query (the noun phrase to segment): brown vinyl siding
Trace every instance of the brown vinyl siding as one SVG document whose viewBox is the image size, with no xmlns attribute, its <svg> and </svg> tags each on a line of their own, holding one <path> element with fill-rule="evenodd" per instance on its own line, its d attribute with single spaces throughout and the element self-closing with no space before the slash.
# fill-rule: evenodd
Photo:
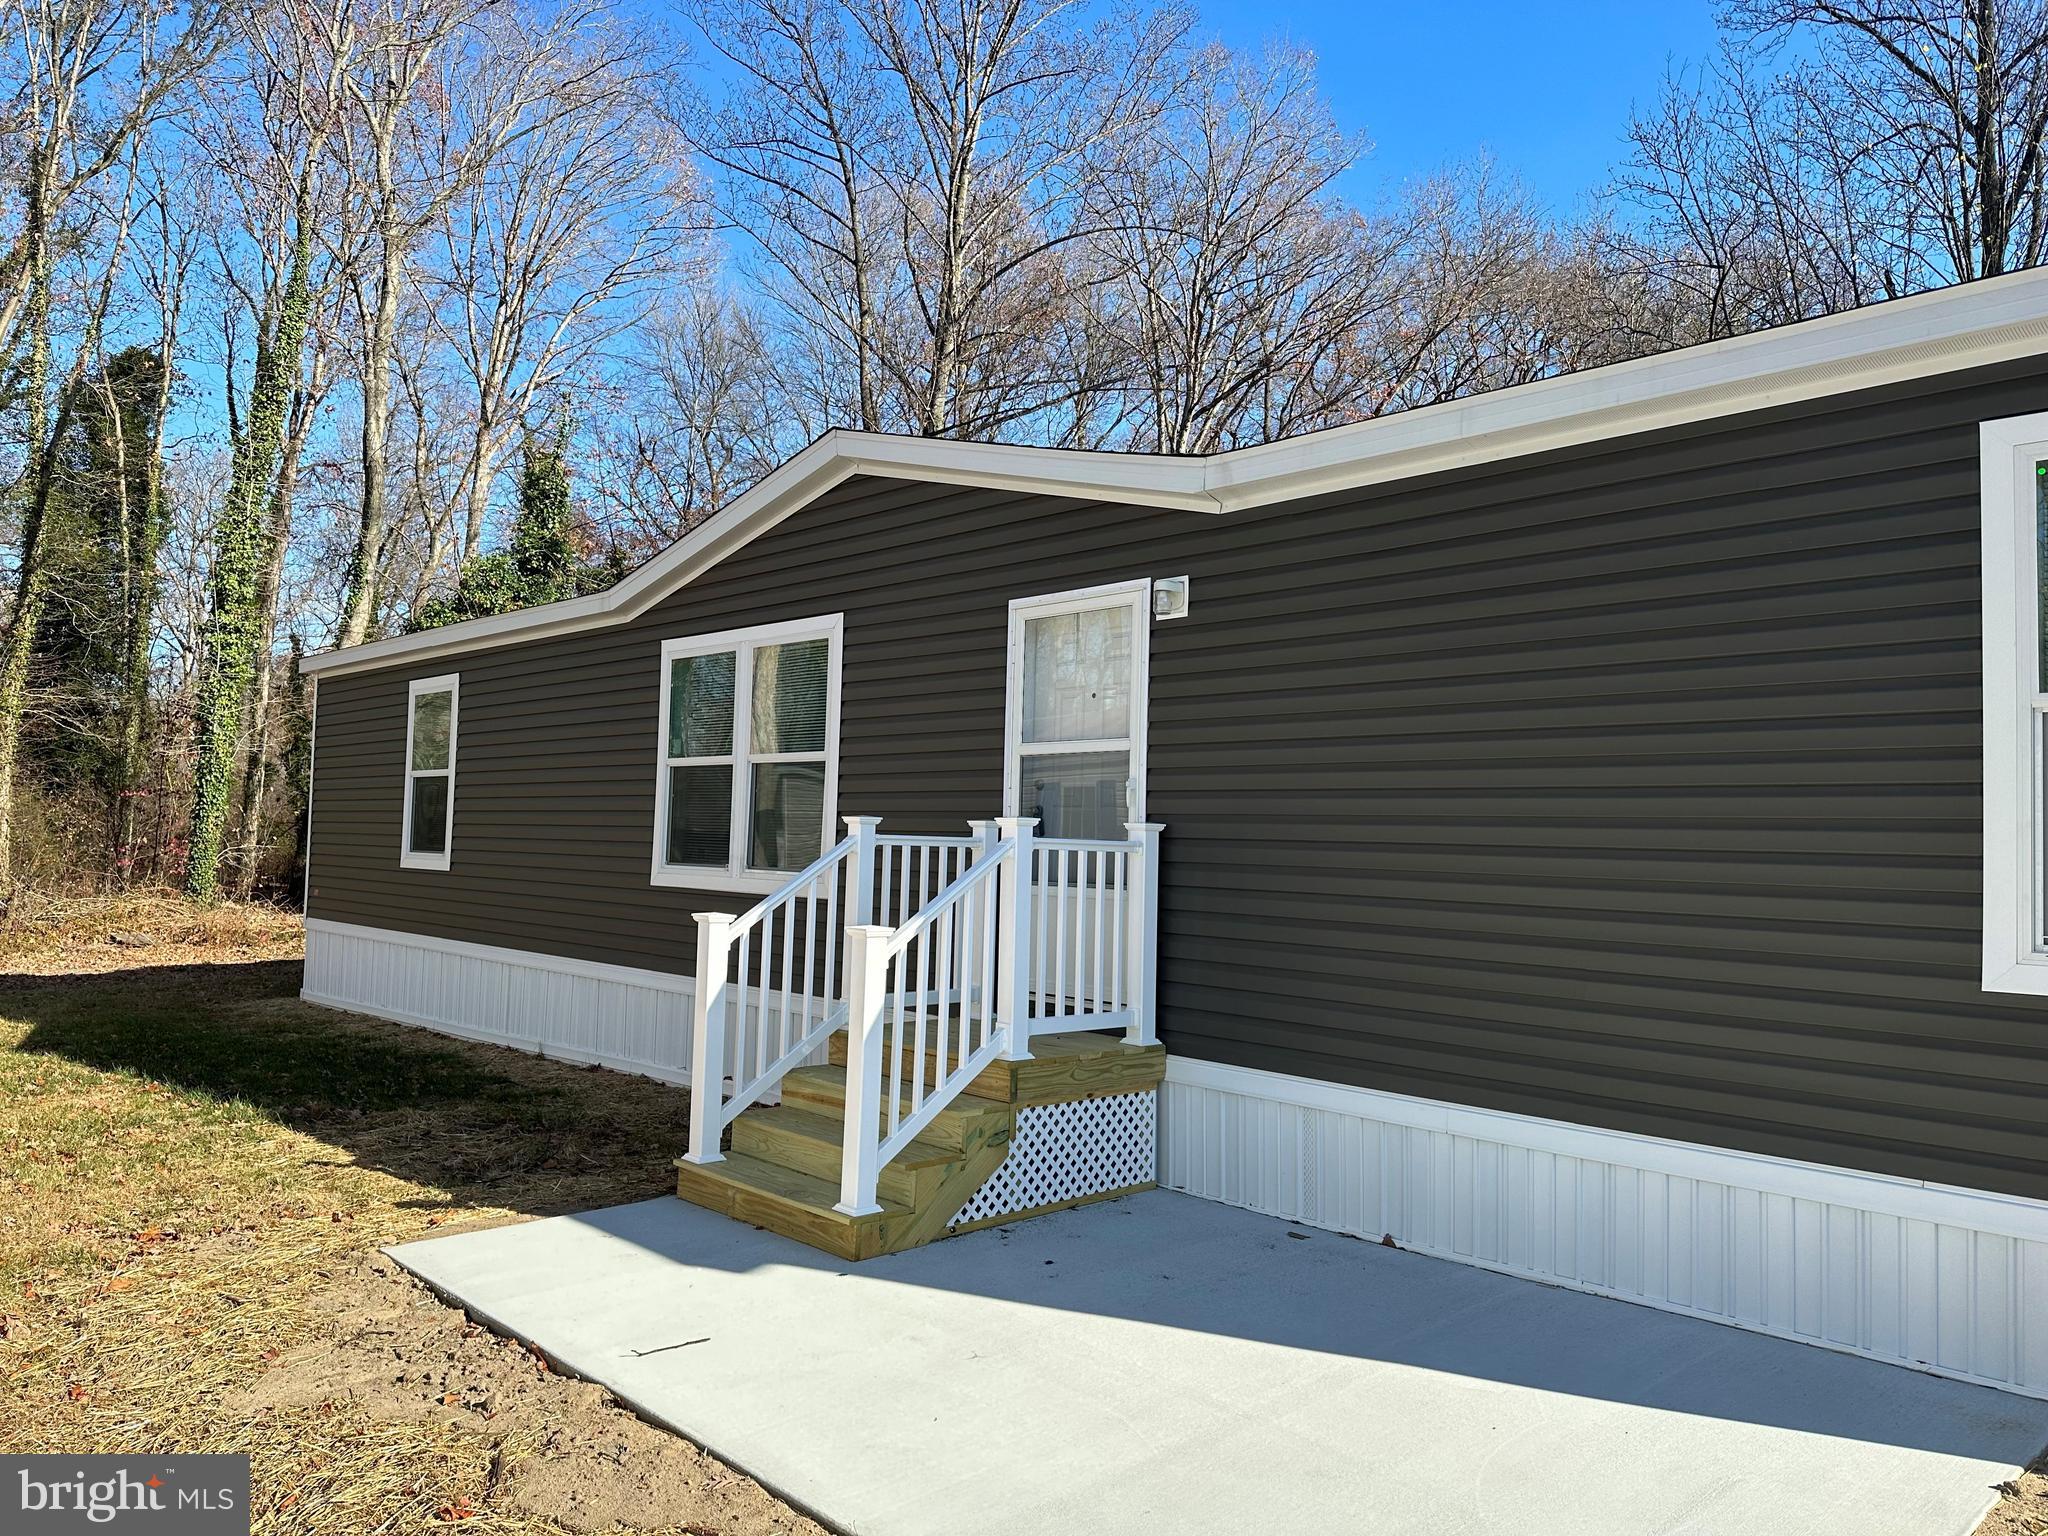
<svg viewBox="0 0 2048 1536">
<path fill-rule="evenodd" d="M 660 640 L 836 611 L 846 614 L 839 810 L 883 814 L 888 829 L 949 831 L 999 810 L 1008 600 L 1140 576 L 1192 575 L 1191 616 L 1153 626 L 1148 813 L 1165 824 L 1160 1024 L 1176 1054 L 1943 1182 L 2048 1197 L 2048 1004 L 1980 992 L 1978 421 L 2044 408 L 2048 364 L 2016 365 L 1217 518 L 870 478 L 842 485 L 630 624 L 320 682 L 312 916 L 671 971 L 691 969 L 691 912 L 754 899 L 649 886 Z M 398 868 L 406 680 L 452 670 L 463 678 L 452 871 Z"/>
</svg>

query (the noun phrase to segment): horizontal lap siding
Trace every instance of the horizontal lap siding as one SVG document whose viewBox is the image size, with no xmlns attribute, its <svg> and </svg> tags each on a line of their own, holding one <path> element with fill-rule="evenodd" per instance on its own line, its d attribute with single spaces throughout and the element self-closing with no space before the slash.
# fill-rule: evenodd
<svg viewBox="0 0 2048 1536">
<path fill-rule="evenodd" d="M 1979 674 L 1976 422 L 2043 408 L 2048 369 L 2003 369 L 1219 518 L 873 480 L 844 485 L 630 625 L 418 666 L 463 673 L 455 868 L 444 876 L 397 868 L 405 670 L 321 684 L 313 914 L 659 969 L 689 969 L 688 912 L 736 899 L 649 888 L 658 645 L 663 637 L 841 610 L 847 614 L 840 807 L 938 831 L 997 808 L 1007 600 L 1135 576 L 1193 575 L 1191 617 L 1154 627 L 1148 811 L 1165 825 L 1161 1023 L 1176 1053 L 1430 1097 L 2024 1194 L 2048 1195 L 2048 1151 L 2037 1113 L 2048 1078 L 2048 1009 L 1979 992 Z"/>
</svg>

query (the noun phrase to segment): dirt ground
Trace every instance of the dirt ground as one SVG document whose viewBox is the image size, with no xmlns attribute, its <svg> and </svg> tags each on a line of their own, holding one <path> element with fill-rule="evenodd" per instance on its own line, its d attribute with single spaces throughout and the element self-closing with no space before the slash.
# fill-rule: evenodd
<svg viewBox="0 0 2048 1536">
<path fill-rule="evenodd" d="M 385 1243 L 641 1199 L 673 1187 L 670 1164 L 686 1133 L 684 1096 L 662 1085 L 341 1014 L 300 1003 L 297 920 L 262 908 L 195 913 L 168 899 L 0 930 L 0 1451 L 246 1451 L 252 1456 L 254 1531 L 329 1536 L 434 1530 L 792 1536 L 821 1530 L 746 1477 L 448 1307 L 376 1251 Z"/>
<path fill-rule="evenodd" d="M 2031 1469 L 2018 1478 L 2000 1488 L 2001 1499 L 1979 1527 L 1976 1536 L 2044 1536 L 2048 1531 L 2048 1455 L 2044 1455 Z"/>
</svg>

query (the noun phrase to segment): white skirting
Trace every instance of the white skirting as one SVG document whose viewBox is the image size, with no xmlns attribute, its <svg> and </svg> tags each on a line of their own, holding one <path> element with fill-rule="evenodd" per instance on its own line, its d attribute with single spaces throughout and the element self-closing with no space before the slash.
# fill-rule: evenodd
<svg viewBox="0 0 2048 1536">
<path fill-rule="evenodd" d="M 689 1080 L 692 981 L 689 977 L 309 918 L 303 996 L 310 1001 L 481 1041 L 504 1044 L 573 1063 L 601 1065 L 682 1085 Z"/>
<path fill-rule="evenodd" d="M 1172 1189 L 1446 1258 L 2036 1396 L 2048 1398 L 2048 1203 L 1728 1151 L 1172 1057 L 1161 1097 L 1160 1183 Z"/>
</svg>

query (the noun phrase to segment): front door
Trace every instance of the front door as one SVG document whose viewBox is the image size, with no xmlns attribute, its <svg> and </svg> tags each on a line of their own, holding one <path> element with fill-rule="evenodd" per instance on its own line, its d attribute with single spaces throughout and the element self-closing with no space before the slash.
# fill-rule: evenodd
<svg viewBox="0 0 2048 1536">
<path fill-rule="evenodd" d="M 1039 838 L 1123 840 L 1126 822 L 1143 820 L 1150 582 L 1139 581 L 1013 602 L 1010 610 L 1005 813 L 1039 819 Z"/>
</svg>

